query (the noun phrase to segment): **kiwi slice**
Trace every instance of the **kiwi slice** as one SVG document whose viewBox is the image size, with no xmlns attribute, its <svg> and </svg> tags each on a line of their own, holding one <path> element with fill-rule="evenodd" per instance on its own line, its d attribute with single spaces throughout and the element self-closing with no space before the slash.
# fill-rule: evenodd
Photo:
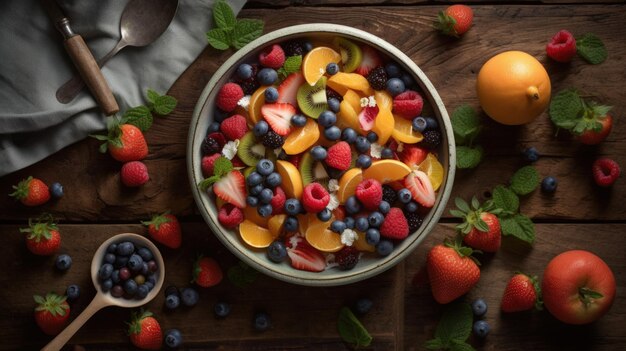
<svg viewBox="0 0 626 351">
<path fill-rule="evenodd" d="M 258 142 L 256 138 L 252 131 L 248 131 L 240 141 L 237 151 L 237 154 L 242 161 L 248 166 L 256 166 L 257 162 L 265 157 L 266 153 L 266 149 L 264 145 L 259 141 Z"/>
<path fill-rule="evenodd" d="M 322 162 L 315 161 L 308 151 L 305 152 L 300 161 L 299 169 L 302 180 L 304 186 L 314 182 L 317 182 L 327 189 L 330 178 Z"/>
<path fill-rule="evenodd" d="M 359 46 L 348 40 L 344 38 L 338 37 L 333 40 L 333 44 L 338 47 L 342 58 L 343 67 L 343 71 L 347 73 L 353 72 L 361 64 L 363 56 L 362 52 Z"/>
<path fill-rule="evenodd" d="M 317 119 L 320 114 L 328 109 L 326 90 L 326 77 L 321 77 L 316 83 L 315 85 L 311 86 L 307 84 L 302 84 L 298 90 L 297 97 L 298 106 L 303 113 L 312 118 Z"/>
</svg>

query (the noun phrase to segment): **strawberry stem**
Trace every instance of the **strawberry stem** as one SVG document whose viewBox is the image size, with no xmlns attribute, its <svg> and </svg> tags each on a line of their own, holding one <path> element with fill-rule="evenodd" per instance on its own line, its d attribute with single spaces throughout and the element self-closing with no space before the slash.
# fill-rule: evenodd
<svg viewBox="0 0 626 351">
<path fill-rule="evenodd" d="M 580 300 L 587 306 L 591 305 L 594 301 L 595 300 L 603 298 L 604 296 L 600 293 L 586 287 L 582 287 L 578 289 L 578 291 Z"/>
</svg>

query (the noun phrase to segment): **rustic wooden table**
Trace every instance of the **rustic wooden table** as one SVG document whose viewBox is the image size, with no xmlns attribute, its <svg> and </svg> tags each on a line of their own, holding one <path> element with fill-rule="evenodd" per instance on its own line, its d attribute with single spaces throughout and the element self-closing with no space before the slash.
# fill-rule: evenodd
<svg viewBox="0 0 626 351">
<path fill-rule="evenodd" d="M 557 136 L 546 112 L 528 126 L 506 127 L 487 120 L 481 141 L 487 152 L 486 160 L 475 170 L 458 172 L 452 196 L 470 197 L 475 194 L 482 198 L 497 184 L 503 184 L 523 162 L 519 151 L 533 145 L 543 154 L 535 165 L 542 176 L 552 175 L 559 179 L 559 189 L 551 196 L 536 191 L 522 201 L 521 211 L 534 219 L 538 238 L 531 248 L 506 238 L 499 253 L 483 258 L 481 281 L 464 299 L 483 297 L 491 305 L 486 318 L 493 330 L 485 341 L 469 340 L 479 350 L 626 350 L 626 204 L 626 182 L 623 178 L 610 190 L 596 188 L 589 173 L 592 161 L 600 156 L 610 156 L 626 168 L 626 127 L 622 119 L 626 109 L 626 93 L 623 85 L 626 74 L 626 5 L 620 1 L 551 3 L 518 1 L 514 4 L 474 1 L 475 25 L 461 40 L 444 38 L 422 23 L 446 5 L 420 1 L 400 0 L 390 2 L 377 0 L 331 1 L 265 1 L 248 3 L 239 16 L 265 20 L 265 32 L 300 23 L 327 22 L 349 25 L 371 32 L 399 47 L 419 65 L 437 88 L 449 112 L 464 103 L 479 108 L 474 88 L 477 71 L 489 57 L 504 50 L 521 49 L 538 58 L 548 68 L 554 92 L 570 87 L 577 88 L 605 104 L 612 105 L 616 122 L 613 132 L 601 146 L 585 147 L 561 133 Z M 98 153 L 98 141 L 86 139 L 24 170 L 0 178 L 0 190 L 6 194 L 20 179 L 33 174 L 49 184 L 57 180 L 65 186 L 66 197 L 39 208 L 24 208 L 6 196 L 0 197 L 0 302 L 0 349 L 38 349 L 49 340 L 34 324 L 32 295 L 54 291 L 60 293 L 70 284 L 80 284 L 82 296 L 72 307 L 72 316 L 81 312 L 94 294 L 88 269 L 94 249 L 105 239 L 119 232 L 146 233 L 139 221 L 168 209 L 183 221 L 184 241 L 181 250 L 162 249 L 167 265 L 166 284 L 187 285 L 190 279 L 190 268 L 197 251 L 217 256 L 225 269 L 239 262 L 213 236 L 198 214 L 187 181 L 185 154 L 188 126 L 197 98 L 216 68 L 232 54 L 207 48 L 168 91 L 180 101 L 175 111 L 166 118 L 158 119 L 146 135 L 150 151 L 146 161 L 152 180 L 139 190 L 130 191 L 121 187 L 118 174 L 120 165 L 109 157 Z M 311 288 L 291 285 L 263 276 L 247 287 L 239 288 L 226 280 L 217 287 L 201 291 L 201 302 L 194 308 L 165 312 L 162 294 L 147 307 L 155 312 L 164 329 L 178 327 L 183 333 L 186 347 L 195 349 L 248 350 L 291 349 L 346 350 L 337 332 L 335 321 L 340 307 L 362 296 L 372 298 L 375 307 L 361 320 L 373 336 L 372 350 L 423 350 L 424 342 L 431 338 L 442 310 L 423 281 L 425 254 L 433 245 L 454 234 L 454 221 L 447 213 L 429 237 L 407 260 L 382 275 L 349 286 L 329 288 Z M 612 268 L 617 280 L 617 298 L 611 311 L 602 319 L 588 326 L 568 326 L 557 321 L 547 311 L 510 314 L 499 313 L 501 295 L 510 275 L 517 270 L 540 275 L 548 261 L 560 252 L 576 248 L 589 250 L 601 256 Z M 59 218 L 63 238 L 62 251 L 73 256 L 73 267 L 62 275 L 53 268 L 54 257 L 38 258 L 28 253 L 18 229 L 44 210 Z M 597 67 L 576 58 L 571 64 L 557 64 L 546 58 L 545 44 L 554 33 L 565 28 L 576 34 L 592 32 L 601 37 L 609 50 L 608 60 Z M 99 312 L 70 341 L 90 349 L 130 349 L 124 328 L 130 311 L 112 307 Z M 254 332 L 251 321 L 254 310 L 266 310 L 273 319 L 273 328 L 265 333 Z M 222 321 L 213 317 L 212 308 L 217 299 L 232 303 L 232 314 Z"/>
</svg>

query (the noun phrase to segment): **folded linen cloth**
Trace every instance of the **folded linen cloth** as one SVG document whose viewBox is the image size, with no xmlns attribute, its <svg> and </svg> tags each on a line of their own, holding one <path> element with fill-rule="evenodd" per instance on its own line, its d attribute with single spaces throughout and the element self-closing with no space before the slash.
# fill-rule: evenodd
<svg viewBox="0 0 626 351">
<path fill-rule="evenodd" d="M 86 88 L 70 104 L 62 104 L 57 101 L 55 95 L 57 89 L 77 72 L 64 49 L 62 36 L 55 28 L 38 0 L 4 1 L 0 7 L 0 176 L 7 174 L 30 165 L 67 146 L 105 128 L 105 117 Z M 145 47 L 125 47 L 101 69 L 122 111 L 134 106 L 145 104 L 145 93 L 148 88 L 164 94 L 174 82 L 208 44 L 204 33 L 213 27 L 212 8 L 215 0 L 180 0 L 176 16 L 165 32 L 153 43 Z M 119 25 L 122 12 L 129 0 L 101 1 L 57 0 L 69 19 L 74 31 L 83 37 L 97 60 L 114 47 L 120 37 Z M 227 0 L 235 14 L 243 7 L 245 0 Z"/>
</svg>

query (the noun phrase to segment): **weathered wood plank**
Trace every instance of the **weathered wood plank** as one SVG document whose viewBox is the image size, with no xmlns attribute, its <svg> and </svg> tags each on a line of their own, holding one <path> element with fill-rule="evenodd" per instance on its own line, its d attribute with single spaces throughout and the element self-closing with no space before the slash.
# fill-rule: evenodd
<svg viewBox="0 0 626 351">
<path fill-rule="evenodd" d="M 437 5 L 438 1 L 426 0 L 350 0 L 346 1 L 342 0 L 252 0 L 247 3 L 245 8 L 265 8 L 286 7 L 291 6 L 295 7 L 300 6 L 335 6 L 339 7 L 352 6 L 388 6 L 411 5 Z M 518 0 L 517 3 L 548 4 L 566 3 L 587 4 L 595 4 L 597 5 L 611 3 L 617 3 L 622 2 L 619 0 Z M 475 0 L 471 1 L 446 1 L 451 4 L 440 5 L 444 8 L 455 3 L 460 3 L 472 6 L 480 5 L 485 2 L 494 2 L 487 0 Z M 499 0 L 505 3 L 510 3 L 510 1 Z"/>
</svg>

